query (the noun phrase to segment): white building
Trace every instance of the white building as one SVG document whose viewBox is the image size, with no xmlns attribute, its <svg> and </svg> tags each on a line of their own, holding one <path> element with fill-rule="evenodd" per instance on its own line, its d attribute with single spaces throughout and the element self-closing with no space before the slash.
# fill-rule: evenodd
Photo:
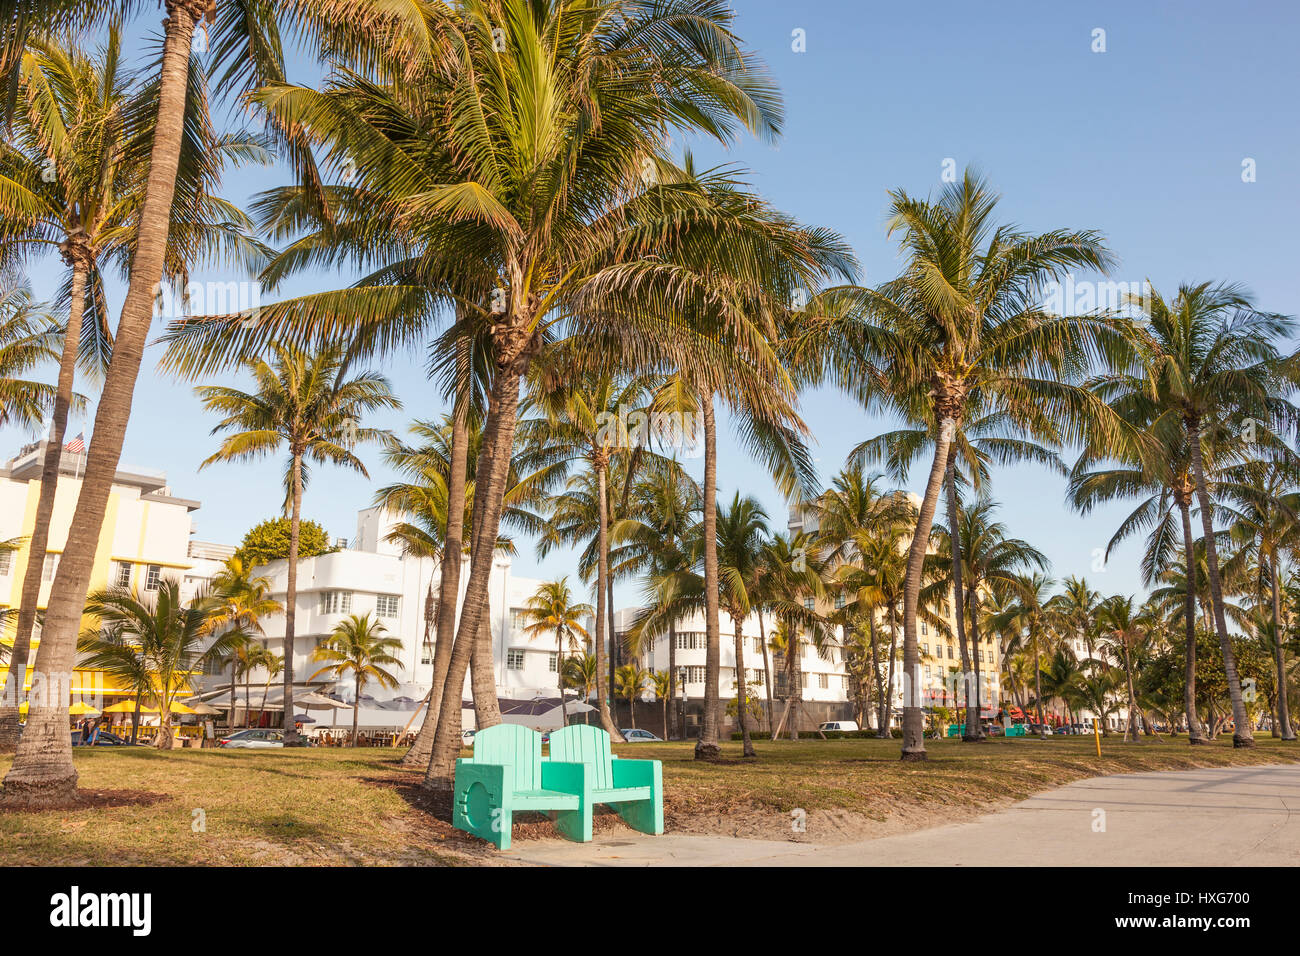
<svg viewBox="0 0 1300 956">
<path fill-rule="evenodd" d="M 298 683 L 307 680 L 322 665 L 312 660 L 312 650 L 329 639 L 337 625 L 349 615 L 370 615 L 402 642 L 401 667 L 395 672 L 402 686 L 389 692 L 373 684 L 362 691 L 382 702 L 397 697 L 421 702 L 431 687 L 436 633 L 432 610 L 437 599 L 440 577 L 437 560 L 404 555 L 400 546 L 384 540 L 398 517 L 376 508 L 359 511 L 356 536 L 335 552 L 300 560 L 298 568 L 293 672 Z M 509 557 L 495 557 L 488 588 L 496 687 L 499 698 L 559 697 L 558 653 L 553 633 L 531 637 L 523 631 L 522 614 L 526 601 L 542 583 L 537 579 L 514 576 Z M 287 591 L 287 561 L 279 560 L 258 569 L 272 581 L 272 597 L 284 603 Z M 264 644 L 275 653 L 283 653 L 285 618 L 279 614 L 265 622 Z M 458 608 L 462 604 L 470 569 L 467 557 L 463 563 Z M 346 679 L 333 688 L 344 700 L 352 700 L 353 689 Z M 376 719 L 380 723 L 401 725 L 407 717 L 398 710 L 392 718 Z M 206 683 L 210 689 L 225 682 L 212 674 Z M 254 673 L 250 683 L 259 688 L 265 678 Z M 465 700 L 471 698 L 468 674 L 464 690 Z"/>
</svg>

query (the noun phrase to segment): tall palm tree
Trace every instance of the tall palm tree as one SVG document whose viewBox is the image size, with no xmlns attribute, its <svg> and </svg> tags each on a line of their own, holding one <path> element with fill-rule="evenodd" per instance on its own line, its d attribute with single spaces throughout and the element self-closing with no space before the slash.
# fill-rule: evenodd
<svg viewBox="0 0 1300 956">
<path fill-rule="evenodd" d="M 229 724 L 233 728 L 236 683 L 240 676 L 247 676 L 251 671 L 253 648 L 265 650 L 261 645 L 252 642 L 264 634 L 263 619 L 284 612 L 283 605 L 270 596 L 271 582 L 269 578 L 257 574 L 236 554 L 228 559 L 212 578 L 212 595 L 217 602 L 208 622 L 209 630 L 215 634 L 228 630 L 236 633 L 236 643 L 229 653 L 218 660 L 219 666 L 231 668 Z"/>
<path fill-rule="evenodd" d="M 397 300 L 428 302 L 427 292 L 403 296 L 412 284 L 437 291 L 472 286 L 488 294 L 460 302 L 473 321 L 490 324 L 495 365 L 488 402 L 487 443 L 476 480 L 484 497 L 479 532 L 486 546 L 474 550 L 444 698 L 457 693 L 486 601 L 506 471 L 518 416 L 520 382 L 539 351 L 559 335 L 590 342 L 593 356 L 607 353 L 606 343 L 622 341 L 624 357 L 665 360 L 676 368 L 711 343 L 700 331 L 753 329 L 752 316 L 718 299 L 712 313 L 681 324 L 670 305 L 699 301 L 720 235 L 749 233 L 760 250 L 771 228 L 736 211 L 724 219 L 699 191 L 675 188 L 672 165 L 662 153 L 666 132 L 700 132 L 726 143 L 745 127 L 769 137 L 780 128 L 779 100 L 770 81 L 731 32 L 733 14 L 710 0 L 674 0 L 630 7 L 621 0 L 469 0 L 454 7 L 453 24 L 433 36 L 447 38 L 444 68 L 411 72 L 399 85 L 341 73 L 323 91 L 276 83 L 255 98 L 284 127 L 299 130 L 326 164 L 357 171 L 355 185 L 337 192 L 341 212 L 355 198 L 350 222 L 372 220 L 374 227 L 334 233 L 341 241 L 297 250 L 295 260 L 328 259 L 350 248 L 389 261 L 407 257 L 408 242 L 389 243 L 387 237 L 421 234 L 436 252 L 397 272 L 418 282 L 304 299 L 267 310 L 255 329 L 239 330 L 238 320 L 214 325 L 218 353 L 229 352 L 232 332 L 248 345 L 388 318 Z M 449 789 L 459 746 L 459 708 L 443 706 L 428 786 Z M 430 149 L 406 150 L 411 110 L 427 109 L 438 140 Z M 390 325 L 369 335 L 371 342 L 400 342 L 414 327 L 407 308 Z M 733 271 L 767 264 L 761 254 L 733 260 Z M 386 251 L 374 252 L 378 235 L 385 235 Z M 364 197 L 385 196 L 381 207 Z"/>
<path fill-rule="evenodd" d="M 1299 372 L 1279 347 L 1294 334 L 1295 322 L 1285 317 L 1256 310 L 1247 294 L 1234 285 L 1182 284 L 1172 301 L 1153 291 L 1134 304 L 1141 306 L 1145 341 L 1140 360 L 1118 363 L 1095 386 L 1111 405 L 1126 405 L 1128 420 L 1139 422 L 1156 434 L 1166 435 L 1181 429 L 1186 439 L 1191 476 L 1200 508 L 1212 617 L 1222 653 L 1235 726 L 1234 747 L 1251 747 L 1254 742 L 1228 631 L 1206 458 L 1240 441 L 1245 418 L 1274 433 L 1290 433 L 1300 418 L 1300 412 L 1285 396 L 1293 390 Z"/>
<path fill-rule="evenodd" d="M 155 591 L 141 597 L 134 589 L 111 587 L 94 592 L 87 600 L 86 613 L 98 623 L 79 640 L 82 666 L 101 669 L 112 675 L 120 675 L 134 687 L 146 686 L 148 698 L 160 711 L 161 728 L 155 745 L 162 750 L 173 748 L 171 725 L 173 704 L 188 690 L 190 674 L 208 661 L 229 652 L 242 632 L 229 630 L 204 648 L 209 632 L 209 620 L 219 603 L 206 592 L 200 592 L 187 605 L 182 599 L 179 581 L 165 577 Z"/>
<path fill-rule="evenodd" d="M 312 681 L 326 674 L 336 680 L 342 680 L 350 675 L 354 684 L 354 700 L 351 745 L 356 747 L 360 704 L 363 689 L 371 683 L 390 689 L 397 687 L 400 682 L 388 668 L 402 668 L 401 659 L 394 654 L 402 649 L 401 638 L 384 636 L 388 631 L 381 622 L 366 615 L 350 615 L 337 624 L 330 638 L 313 650 L 312 660 L 326 664 L 311 675 Z M 290 702 L 286 698 L 286 737 L 292 724 Z"/>
<path fill-rule="evenodd" d="M 882 407 L 925 426 L 935 451 L 911 544 L 903 614 L 906 685 L 902 759 L 925 760 L 917 620 L 923 570 L 935 510 L 946 477 L 951 445 L 963 424 L 996 414 L 1004 434 L 1076 442 L 1089 427 L 1112 431 L 1095 396 L 1071 381 L 1090 358 L 1100 353 L 1121 353 L 1129 338 L 1126 322 L 1107 316 L 1054 316 L 1038 306 L 1044 286 L 1074 269 L 1107 270 L 1113 261 L 1096 232 L 1062 230 L 1032 236 L 994 223 L 998 198 L 984 181 L 968 171 L 960 181 L 946 186 L 935 201 L 921 200 L 900 190 L 891 194 L 890 232 L 901 232 L 906 264 L 901 276 L 876 288 L 831 290 L 816 306 L 831 317 L 819 330 L 837 341 L 834 377 L 871 407 Z"/>
<path fill-rule="evenodd" d="M 1018 574 L 1011 596 L 1011 603 L 1000 611 L 996 627 L 1013 631 L 1015 637 L 1008 647 L 1009 651 L 1025 649 L 1031 662 L 1038 724 L 1044 725 L 1041 683 L 1041 664 L 1043 655 L 1055 642 L 1051 630 L 1052 614 L 1048 607 L 1054 582 L 1043 573 Z M 1040 736 L 1045 736 L 1045 731 L 1040 731 Z"/>
<path fill-rule="evenodd" d="M 1281 588 L 1284 548 L 1294 552 L 1300 529 L 1300 492 L 1295 491 L 1298 469 L 1293 455 L 1284 451 L 1269 457 L 1249 461 L 1223 469 L 1216 482 L 1220 496 L 1233 502 L 1234 534 L 1249 539 L 1250 545 L 1239 550 L 1232 560 L 1241 561 L 1254 558 L 1268 579 L 1271 635 L 1281 635 L 1283 631 Z M 1277 683 L 1277 717 L 1275 725 L 1283 740 L 1294 741 L 1297 736 L 1291 722 L 1287 690 L 1288 678 L 1283 640 L 1269 639 Z M 1236 569 L 1225 566 L 1225 574 L 1230 577 Z"/>
<path fill-rule="evenodd" d="M 1138 714 L 1134 689 L 1134 661 L 1143 633 L 1137 620 L 1137 610 L 1133 596 L 1114 595 L 1102 602 L 1098 609 L 1098 627 L 1104 643 L 1119 657 L 1124 669 L 1127 688 L 1128 721 L 1125 738 L 1138 742 L 1137 727 Z"/>
<path fill-rule="evenodd" d="M 567 723 L 564 694 L 565 674 L 564 663 L 566 657 L 579 649 L 578 638 L 587 643 L 589 636 L 583 622 L 595 612 L 590 604 L 576 602 L 565 576 L 557 580 L 542 583 L 535 592 L 526 599 L 523 611 L 523 632 L 533 638 L 551 633 L 555 635 L 557 650 L 557 671 L 562 725 Z M 596 675 L 598 693 L 600 688 L 601 658 L 596 656 Z"/>
<path fill-rule="evenodd" d="M 216 453 L 205 459 L 200 468 L 216 462 L 256 459 L 287 450 L 285 510 L 291 519 L 287 574 L 284 645 L 283 698 L 285 713 L 292 716 L 298 557 L 302 497 L 310 463 L 339 465 L 369 476 L 364 465 L 352 450 L 358 443 L 388 440 L 387 432 L 359 425 L 364 414 L 401 407 L 386 378 L 373 371 L 351 372 L 349 355 L 339 347 L 327 347 L 311 355 L 284 345 L 274 348 L 274 365 L 261 359 L 248 363 L 247 369 L 254 379 L 255 391 L 249 392 L 225 385 L 200 386 L 195 389 L 206 409 L 224 416 L 211 433 L 231 432 Z M 291 725 L 285 727 L 285 743 L 297 743 L 297 734 Z"/>
</svg>

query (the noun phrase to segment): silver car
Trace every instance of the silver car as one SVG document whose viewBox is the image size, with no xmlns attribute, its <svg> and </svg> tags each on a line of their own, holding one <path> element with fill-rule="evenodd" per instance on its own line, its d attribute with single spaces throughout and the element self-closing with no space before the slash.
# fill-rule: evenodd
<svg viewBox="0 0 1300 956">
<path fill-rule="evenodd" d="M 257 749 L 280 748 L 284 746 L 284 731 L 276 729 L 246 729 L 235 733 L 220 740 L 218 746 L 223 748 L 244 749 Z"/>
<path fill-rule="evenodd" d="M 646 730 L 636 729 L 622 729 L 620 732 L 626 742 L 662 742 L 662 738 L 660 738 Z"/>
</svg>

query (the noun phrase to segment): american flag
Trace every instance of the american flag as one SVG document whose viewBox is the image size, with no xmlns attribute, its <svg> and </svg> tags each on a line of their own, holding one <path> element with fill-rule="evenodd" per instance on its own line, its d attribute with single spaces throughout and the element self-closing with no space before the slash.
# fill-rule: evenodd
<svg viewBox="0 0 1300 956">
<path fill-rule="evenodd" d="M 65 451 L 75 454 L 82 454 L 85 452 L 84 431 L 83 431 L 71 441 L 65 445 Z"/>
</svg>

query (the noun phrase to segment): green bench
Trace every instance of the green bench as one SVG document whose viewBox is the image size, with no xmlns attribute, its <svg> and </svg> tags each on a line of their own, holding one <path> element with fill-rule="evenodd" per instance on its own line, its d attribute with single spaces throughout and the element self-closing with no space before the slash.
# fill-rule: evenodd
<svg viewBox="0 0 1300 956">
<path fill-rule="evenodd" d="M 581 794 L 583 841 L 590 841 L 592 833 L 592 807 L 597 804 L 611 805 L 634 830 L 654 835 L 663 834 L 662 767 L 660 760 L 614 759 L 611 753 L 609 734 L 601 728 L 585 725 L 572 725 L 550 734 L 550 760 L 581 764 L 587 768 Z"/>
<path fill-rule="evenodd" d="M 587 769 L 583 764 L 541 759 L 541 736 L 529 728 L 512 724 L 497 724 L 475 734 L 473 757 L 457 759 L 453 803 L 453 826 L 493 843 L 499 849 L 510 849 L 513 813 L 520 811 L 537 811 L 553 813 L 557 829 L 572 840 L 591 839 L 590 809 L 583 810 L 581 801 Z"/>
<path fill-rule="evenodd" d="M 453 804 L 453 826 L 487 840 L 502 850 L 510 848 L 514 812 L 535 810 L 550 814 L 562 836 L 581 843 L 592 839 L 592 814 L 595 804 L 610 804 L 633 829 L 656 835 L 663 833 L 662 770 L 660 761 L 613 759 L 608 734 L 600 728 L 578 725 L 551 734 L 549 758 L 541 757 L 541 735 L 520 725 L 501 724 L 483 730 L 475 736 L 473 757 L 457 760 Z"/>
</svg>

